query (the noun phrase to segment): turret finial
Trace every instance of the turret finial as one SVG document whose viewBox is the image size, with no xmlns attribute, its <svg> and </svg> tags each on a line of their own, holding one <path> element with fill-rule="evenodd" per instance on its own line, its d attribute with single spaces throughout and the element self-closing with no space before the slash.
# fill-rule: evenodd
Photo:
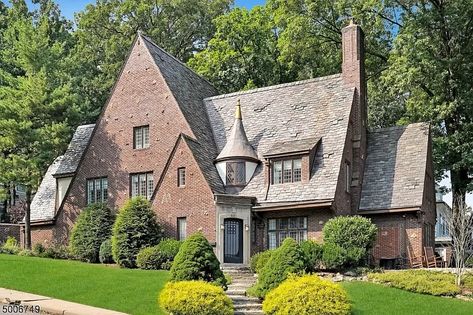
<svg viewBox="0 0 473 315">
<path fill-rule="evenodd" d="M 239 98 L 237 101 L 237 103 L 235 113 L 235 119 L 242 119 L 241 109 L 240 100 Z"/>
</svg>

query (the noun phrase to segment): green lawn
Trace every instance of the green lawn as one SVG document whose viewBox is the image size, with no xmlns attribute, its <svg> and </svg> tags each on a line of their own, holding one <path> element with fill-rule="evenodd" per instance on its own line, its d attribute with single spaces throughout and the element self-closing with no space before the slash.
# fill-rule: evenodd
<svg viewBox="0 0 473 315">
<path fill-rule="evenodd" d="M 33 257 L 25 257 L 6 255 L 0 255 L 0 287 L 13 289 L 57 298 L 123 312 L 135 315 L 162 314 L 157 305 L 157 295 L 168 278 L 168 271 L 153 271 L 122 269 L 101 265 L 88 264 L 74 261 L 45 259 Z"/>
<path fill-rule="evenodd" d="M 157 295 L 168 278 L 168 272 L 162 271 L 150 271 L 123 269 L 108 266 L 89 264 L 72 261 L 47 259 L 6 255 L 0 255 L 0 287 L 9 288 L 38 294 L 123 312 L 136 315 L 163 314 L 159 309 L 156 302 Z M 447 314 L 452 315 L 473 314 L 473 302 L 465 302 L 460 300 L 423 295 L 409 292 L 376 284 L 361 282 L 348 282 L 342 284 L 348 292 L 350 299 L 353 304 L 353 314 L 372 315 L 396 315 L 400 314 L 407 315 Z"/>
<path fill-rule="evenodd" d="M 363 282 L 347 282 L 342 284 L 347 291 L 353 304 L 352 309 L 354 315 L 376 315 L 380 314 L 387 315 L 425 315 L 438 314 L 461 315 L 469 315 L 473 314 L 473 302 L 468 302 L 450 298 L 437 297 L 409 292 L 376 284 Z"/>
</svg>

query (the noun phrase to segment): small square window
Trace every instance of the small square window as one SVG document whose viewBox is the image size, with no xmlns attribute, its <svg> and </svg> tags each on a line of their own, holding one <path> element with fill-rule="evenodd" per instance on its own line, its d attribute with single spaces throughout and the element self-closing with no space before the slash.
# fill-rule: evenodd
<svg viewBox="0 0 473 315">
<path fill-rule="evenodd" d="M 138 127 L 134 127 L 134 136 L 133 134 L 134 140 L 134 149 L 141 149 L 148 148 L 150 144 L 149 126 L 142 126 Z"/>
<path fill-rule="evenodd" d="M 178 168 L 178 187 L 184 187 L 186 184 L 186 171 L 185 167 L 180 167 L 182 168 Z"/>
</svg>

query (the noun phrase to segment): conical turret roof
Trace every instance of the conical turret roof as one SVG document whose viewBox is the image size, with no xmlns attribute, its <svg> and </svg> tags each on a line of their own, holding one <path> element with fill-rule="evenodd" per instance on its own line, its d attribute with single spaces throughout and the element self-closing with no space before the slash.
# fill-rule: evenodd
<svg viewBox="0 0 473 315">
<path fill-rule="evenodd" d="M 245 132 L 242 120 L 241 108 L 240 101 L 238 100 L 235 112 L 235 121 L 233 125 L 229 136 L 227 140 L 226 144 L 216 159 L 217 162 L 223 160 L 236 159 L 234 158 L 249 160 L 258 161 L 258 157 L 256 153 L 249 142 Z"/>
</svg>

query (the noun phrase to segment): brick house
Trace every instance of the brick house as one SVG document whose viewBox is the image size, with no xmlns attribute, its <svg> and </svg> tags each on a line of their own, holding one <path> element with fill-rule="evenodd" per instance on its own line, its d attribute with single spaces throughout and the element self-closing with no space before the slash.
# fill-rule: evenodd
<svg viewBox="0 0 473 315">
<path fill-rule="evenodd" d="M 342 31 L 343 52 L 342 73 L 319 78 L 222 95 L 208 82 L 139 33 L 109 98 L 96 124 L 78 127 L 67 151 L 51 165 L 34 199 L 32 207 L 32 242 L 67 243 L 70 231 L 79 213 L 88 203 L 105 202 L 117 210 L 130 197 L 140 195 L 148 197 L 167 236 L 181 239 L 200 229 L 213 245 L 221 262 L 247 264 L 251 254 L 264 249 L 277 247 L 285 237 L 321 240 L 322 226 L 333 216 L 358 214 L 371 218 L 380 228 L 373 254 L 376 259 L 405 257 L 407 248 L 420 255 L 422 247 L 434 244 L 435 204 L 430 130 L 428 125 L 419 124 L 368 131 L 363 33 L 359 26 L 351 24 Z"/>
</svg>

